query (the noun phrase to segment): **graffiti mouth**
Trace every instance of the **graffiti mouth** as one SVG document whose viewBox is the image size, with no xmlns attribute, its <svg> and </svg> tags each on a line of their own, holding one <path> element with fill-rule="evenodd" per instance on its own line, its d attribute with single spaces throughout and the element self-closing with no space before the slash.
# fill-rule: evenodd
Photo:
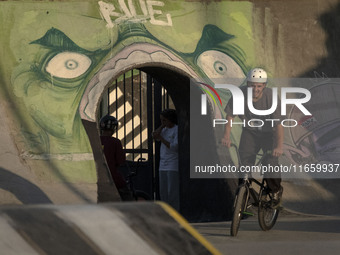
<svg viewBox="0 0 340 255">
<path fill-rule="evenodd" d="M 179 70 L 192 78 L 196 78 L 197 75 L 192 68 L 188 65 L 179 57 L 170 51 L 165 49 L 160 46 L 147 43 L 136 43 L 126 47 L 121 51 L 110 59 L 107 62 L 101 69 L 90 81 L 86 89 L 81 102 L 79 110 L 82 119 L 88 120 L 93 122 L 96 118 L 96 108 L 98 105 L 102 94 L 106 86 L 112 79 L 125 72 L 132 69 L 147 66 L 153 66 L 160 65 L 173 69 Z"/>
</svg>

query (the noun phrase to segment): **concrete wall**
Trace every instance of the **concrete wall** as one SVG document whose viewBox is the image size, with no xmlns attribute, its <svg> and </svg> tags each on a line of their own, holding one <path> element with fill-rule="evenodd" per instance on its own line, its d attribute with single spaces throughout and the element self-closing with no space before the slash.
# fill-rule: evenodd
<svg viewBox="0 0 340 255">
<path fill-rule="evenodd" d="M 335 0 L 321 1 L 316 0 L 294 1 L 128 1 L 103 1 L 0 1 L 0 38 L 1 130 L 0 165 L 2 172 L 0 197 L 3 203 L 34 203 L 38 202 L 55 203 L 93 202 L 119 199 L 115 188 L 111 185 L 100 149 L 96 120 L 100 99 L 110 81 L 132 68 L 143 68 L 152 72 L 159 67 L 187 78 L 209 79 L 231 77 L 244 78 L 248 70 L 256 66 L 264 67 L 271 77 L 339 77 L 339 2 Z M 297 135 L 287 129 L 286 134 L 288 162 L 298 163 L 291 151 L 303 158 L 306 154 Z M 338 126 L 337 112 L 329 119 Z M 314 129 L 308 131 L 308 135 L 314 133 Z M 334 141 L 339 134 L 333 133 Z M 211 184 L 205 184 L 208 191 Z M 223 201 L 222 196 L 216 202 Z"/>
</svg>

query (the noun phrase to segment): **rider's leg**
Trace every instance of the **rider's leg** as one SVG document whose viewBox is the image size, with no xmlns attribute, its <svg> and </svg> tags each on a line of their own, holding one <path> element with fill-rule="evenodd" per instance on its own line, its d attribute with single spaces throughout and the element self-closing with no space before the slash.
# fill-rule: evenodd
<svg viewBox="0 0 340 255">
<path fill-rule="evenodd" d="M 265 178 L 269 188 L 273 195 L 273 200 L 275 204 L 279 204 L 281 200 L 282 192 L 283 194 L 283 189 L 281 185 L 281 173 L 279 169 L 275 169 L 275 167 L 279 166 L 279 162 L 278 157 L 275 157 L 271 155 L 268 155 L 265 159 L 263 163 L 263 165 L 269 166 L 268 167 L 268 169 L 272 169 L 276 170 L 272 172 L 267 172 L 264 174 L 264 178 Z M 272 151 L 275 145 L 274 142 L 273 135 L 271 136 L 266 136 L 266 139 L 260 139 L 263 141 L 262 144 L 262 150 L 264 151 L 268 151 L 268 150 Z"/>
<path fill-rule="evenodd" d="M 258 140 L 256 134 L 255 134 L 251 131 L 247 129 L 243 129 L 240 141 L 239 150 L 240 155 L 241 163 L 244 166 L 251 166 L 255 164 L 256 156 L 258 152 L 260 149 L 260 145 L 257 140 Z M 241 172 L 240 179 L 242 179 L 243 175 Z"/>
<path fill-rule="evenodd" d="M 275 193 L 279 191 L 281 187 L 281 175 L 280 171 L 276 172 L 267 172 L 264 174 L 264 178 L 266 179 L 269 189 L 270 187 L 271 192 Z M 266 162 L 265 161 L 263 165 L 267 165 L 268 167 L 268 169 L 275 169 L 275 166 L 279 166 L 278 158 L 270 155 L 269 157 L 268 155 Z M 278 170 L 277 168 L 276 171 Z"/>
<path fill-rule="evenodd" d="M 263 159 L 262 165 L 267 166 L 269 171 L 270 170 L 276 170 L 271 172 L 267 171 L 264 175 L 265 180 L 266 179 L 268 186 L 273 193 L 278 192 L 281 186 L 281 174 L 279 170 L 277 173 L 277 169 L 274 168 L 280 165 L 279 164 L 278 157 L 275 157 L 270 154 Z M 261 148 L 264 152 L 269 151 L 273 151 L 274 145 L 274 140 L 273 133 L 266 133 L 265 135 L 264 133 L 262 139 L 259 139 L 261 143 Z"/>
</svg>

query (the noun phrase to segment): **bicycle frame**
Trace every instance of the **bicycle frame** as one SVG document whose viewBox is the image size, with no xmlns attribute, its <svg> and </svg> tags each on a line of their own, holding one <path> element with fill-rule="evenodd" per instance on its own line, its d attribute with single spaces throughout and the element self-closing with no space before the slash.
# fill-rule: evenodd
<svg viewBox="0 0 340 255">
<path fill-rule="evenodd" d="M 139 199 L 146 200 L 151 200 L 151 199 L 147 193 L 141 190 L 136 190 L 134 186 L 133 177 L 137 176 L 140 165 L 144 160 L 145 162 L 145 158 L 140 158 L 137 160 L 137 164 L 134 171 L 131 171 L 131 170 L 128 164 L 127 165 L 129 170 L 129 174 L 126 177 L 126 182 L 130 191 L 131 191 L 134 200 L 141 200 Z"/>
<path fill-rule="evenodd" d="M 264 231 L 269 230 L 273 227 L 275 223 L 278 216 L 278 210 L 273 208 L 271 202 L 272 198 L 270 192 L 267 191 L 266 181 L 264 177 L 260 182 L 254 178 L 250 177 L 250 174 L 246 173 L 243 177 L 242 181 L 239 185 L 235 196 L 233 216 L 231 228 L 231 235 L 236 237 L 242 216 L 243 215 L 254 215 L 253 213 L 247 212 L 247 209 L 253 205 L 259 207 L 259 222 L 260 226 Z M 255 165 L 257 166 L 262 163 L 271 152 L 272 151 L 268 151 L 263 153 L 260 159 Z M 234 144 L 230 145 L 236 149 L 238 159 L 240 166 L 242 164 L 237 146 Z M 259 186 L 259 193 L 252 187 L 253 183 Z M 250 204 L 249 201 L 250 197 L 252 197 L 255 203 Z M 267 215 L 269 215 L 269 221 L 266 219 Z M 262 177 L 264 175 L 262 171 L 261 173 Z"/>
<path fill-rule="evenodd" d="M 249 201 L 250 197 L 253 198 L 254 202 L 252 205 L 257 206 L 258 206 L 260 202 L 260 198 L 262 197 L 263 192 L 265 188 L 264 184 L 265 180 L 263 177 L 261 181 L 259 181 L 253 178 L 248 178 L 248 176 L 243 179 L 243 183 L 240 185 L 244 185 L 246 189 L 246 199 L 245 206 L 243 209 L 243 214 L 250 215 L 254 215 L 251 213 L 247 212 L 247 210 L 249 206 Z M 258 192 L 254 189 L 252 185 L 254 183 L 259 186 L 259 192 Z"/>
<path fill-rule="evenodd" d="M 261 195 L 262 197 L 262 191 L 263 193 L 265 179 L 263 177 L 261 181 L 258 181 L 257 179 L 250 177 L 249 179 L 249 175 L 250 174 L 246 173 L 243 178 L 243 183 L 241 183 L 246 185 L 247 193 L 247 203 L 249 200 L 249 193 L 255 201 L 257 203 L 259 202 Z M 271 151 L 267 151 L 262 154 L 258 154 L 258 156 L 261 156 L 260 160 L 255 164 L 255 166 L 259 166 L 266 158 L 269 154 L 270 156 Z M 239 165 L 243 165 L 242 164 L 240 156 L 238 149 L 236 145 L 232 143 L 231 146 L 231 147 L 235 148 L 235 150 L 237 154 L 238 162 L 239 160 Z M 260 192 L 258 193 L 256 192 L 252 186 L 252 183 L 256 183 L 260 188 Z M 263 174 L 261 171 L 261 176 L 263 176 Z"/>
</svg>

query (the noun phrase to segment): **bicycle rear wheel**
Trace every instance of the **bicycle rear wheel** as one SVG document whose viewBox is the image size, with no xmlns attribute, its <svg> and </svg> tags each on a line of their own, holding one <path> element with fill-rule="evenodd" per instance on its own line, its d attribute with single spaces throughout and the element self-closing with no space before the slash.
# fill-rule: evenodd
<svg viewBox="0 0 340 255">
<path fill-rule="evenodd" d="M 230 232 L 231 236 L 236 236 L 238 232 L 240 224 L 241 219 L 242 217 L 242 213 L 245 207 L 246 199 L 246 187 L 244 186 L 240 186 L 237 194 L 235 198 L 234 205 L 233 215 Z"/>
<path fill-rule="evenodd" d="M 134 196 L 135 200 L 140 202 L 145 201 L 151 200 L 150 196 L 145 192 L 144 191 L 136 190 Z"/>
<path fill-rule="evenodd" d="M 278 208 L 274 208 L 273 209 L 270 195 L 266 192 L 263 192 L 260 199 L 258 211 L 258 216 L 259 224 L 262 230 L 265 231 L 272 229 L 276 222 L 279 214 L 279 212 Z"/>
</svg>

